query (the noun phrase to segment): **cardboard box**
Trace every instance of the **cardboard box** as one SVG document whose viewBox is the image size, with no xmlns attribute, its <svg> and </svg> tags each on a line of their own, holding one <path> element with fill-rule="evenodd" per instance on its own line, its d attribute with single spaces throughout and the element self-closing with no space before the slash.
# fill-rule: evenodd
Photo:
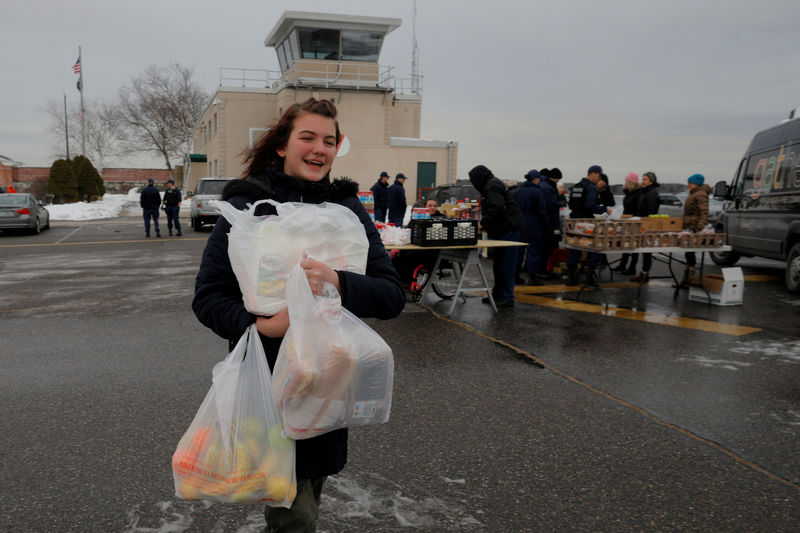
<svg viewBox="0 0 800 533">
<path fill-rule="evenodd" d="M 724 306 L 741 305 L 743 302 L 744 282 L 742 269 L 740 267 L 722 268 L 722 275 L 704 275 L 702 279 L 704 287 L 709 291 L 710 303 L 716 305 Z M 700 302 L 709 302 L 709 299 L 701 286 L 690 286 L 689 300 Z"/>
<path fill-rule="evenodd" d="M 667 217 L 662 219 L 661 230 L 667 232 L 680 232 L 683 228 L 683 219 L 678 217 Z"/>
</svg>

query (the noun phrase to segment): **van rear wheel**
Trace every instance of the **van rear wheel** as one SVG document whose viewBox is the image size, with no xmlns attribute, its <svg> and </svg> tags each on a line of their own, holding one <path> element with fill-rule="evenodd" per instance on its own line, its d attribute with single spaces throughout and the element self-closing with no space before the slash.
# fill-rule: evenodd
<svg viewBox="0 0 800 533">
<path fill-rule="evenodd" d="M 785 279 L 788 290 L 795 294 L 800 294 L 800 243 L 795 243 L 792 247 L 787 258 Z"/>
<path fill-rule="evenodd" d="M 732 252 L 711 252 L 710 255 L 715 264 L 722 266 L 732 266 L 737 263 L 741 256 L 739 253 L 730 251 Z"/>
</svg>

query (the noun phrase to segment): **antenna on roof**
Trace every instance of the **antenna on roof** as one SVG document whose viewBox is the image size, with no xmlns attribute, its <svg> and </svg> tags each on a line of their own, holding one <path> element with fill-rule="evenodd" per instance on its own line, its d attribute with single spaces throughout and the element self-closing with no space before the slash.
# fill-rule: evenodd
<svg viewBox="0 0 800 533">
<path fill-rule="evenodd" d="M 412 93 L 419 94 L 419 56 L 416 35 L 416 0 L 414 0 L 413 3 L 412 32 L 412 67 L 411 78 L 412 88 L 411 86 Z"/>
</svg>

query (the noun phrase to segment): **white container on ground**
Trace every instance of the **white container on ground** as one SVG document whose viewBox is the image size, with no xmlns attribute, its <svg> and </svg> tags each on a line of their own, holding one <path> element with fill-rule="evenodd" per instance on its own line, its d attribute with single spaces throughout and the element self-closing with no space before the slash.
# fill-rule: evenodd
<svg viewBox="0 0 800 533">
<path fill-rule="evenodd" d="M 743 303 L 744 283 L 743 272 L 740 267 L 721 268 L 722 275 L 707 275 L 703 276 L 704 285 L 708 290 L 711 304 L 725 306 L 741 305 Z M 709 298 L 703 288 L 694 285 L 690 287 L 689 300 L 700 302 L 709 302 Z"/>
</svg>

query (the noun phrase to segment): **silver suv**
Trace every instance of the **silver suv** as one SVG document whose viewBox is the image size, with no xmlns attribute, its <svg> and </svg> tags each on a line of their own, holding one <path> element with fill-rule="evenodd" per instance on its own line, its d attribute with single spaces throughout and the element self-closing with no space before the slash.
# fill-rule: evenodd
<svg viewBox="0 0 800 533">
<path fill-rule="evenodd" d="M 201 231 L 203 224 L 214 224 L 220 215 L 208 205 L 210 200 L 217 200 L 221 198 L 221 194 L 224 187 L 229 181 L 236 178 L 220 177 L 207 177 L 199 179 L 195 192 L 190 199 L 191 204 L 190 214 L 192 227 L 196 231 Z"/>
</svg>

